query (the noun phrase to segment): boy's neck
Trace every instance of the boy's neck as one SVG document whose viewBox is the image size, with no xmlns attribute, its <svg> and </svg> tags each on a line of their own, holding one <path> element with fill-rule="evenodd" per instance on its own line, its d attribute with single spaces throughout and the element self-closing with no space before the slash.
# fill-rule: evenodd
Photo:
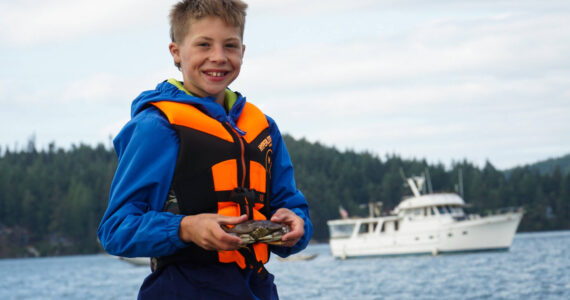
<svg viewBox="0 0 570 300">
<path fill-rule="evenodd" d="M 227 111 L 225 112 L 229 112 L 237 100 L 238 97 L 236 93 L 227 88 L 226 88 L 220 99 L 216 99 L 216 102 L 222 106 Z M 175 79 L 169 79 L 168 82 L 175 86 L 180 90 L 184 91 L 186 94 L 197 97 L 195 95 L 187 89 L 185 87 L 181 82 Z"/>
</svg>

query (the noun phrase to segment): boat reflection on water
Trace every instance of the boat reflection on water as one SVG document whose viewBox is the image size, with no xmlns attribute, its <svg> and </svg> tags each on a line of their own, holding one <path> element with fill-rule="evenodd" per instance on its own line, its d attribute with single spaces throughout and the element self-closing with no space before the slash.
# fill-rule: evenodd
<svg viewBox="0 0 570 300">
<path fill-rule="evenodd" d="M 151 262 L 149 257 L 131 257 L 133 258 L 125 257 L 118 257 L 119 259 L 129 263 L 136 266 L 150 266 L 150 264 Z"/>
<path fill-rule="evenodd" d="M 505 209 L 488 216 L 483 216 L 472 214 L 468 215 L 464 213 L 465 202 L 459 195 L 452 193 L 419 194 L 424 181 L 422 176 L 407 179 L 408 185 L 412 191 L 413 196 L 403 200 L 390 215 L 382 216 L 376 216 L 374 207 L 370 209 L 370 216 L 366 218 L 348 218 L 328 221 L 330 236 L 330 247 L 333 256 L 342 259 L 353 257 L 391 255 L 424 254 L 436 255 L 440 253 L 498 250 L 508 250 L 513 240 L 514 235 L 523 215 L 523 208 Z"/>
</svg>

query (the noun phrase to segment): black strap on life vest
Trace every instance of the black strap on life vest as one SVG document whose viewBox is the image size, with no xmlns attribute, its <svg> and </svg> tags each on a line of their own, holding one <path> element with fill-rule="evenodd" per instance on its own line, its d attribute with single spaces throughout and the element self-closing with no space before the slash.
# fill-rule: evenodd
<svg viewBox="0 0 570 300">
<path fill-rule="evenodd" d="M 253 247 L 254 246 L 250 245 L 249 246 L 238 249 L 238 251 L 245 259 L 247 266 L 251 268 L 261 279 L 266 279 L 269 273 L 262 262 L 257 260 L 254 254 Z"/>
<path fill-rule="evenodd" d="M 249 220 L 253 220 L 253 210 L 256 203 L 263 203 L 263 195 L 252 189 L 242 187 L 238 187 L 233 190 L 230 195 L 229 201 L 234 202 L 238 204 L 241 212 L 246 212 Z M 265 208 L 261 213 L 267 216 Z"/>
</svg>

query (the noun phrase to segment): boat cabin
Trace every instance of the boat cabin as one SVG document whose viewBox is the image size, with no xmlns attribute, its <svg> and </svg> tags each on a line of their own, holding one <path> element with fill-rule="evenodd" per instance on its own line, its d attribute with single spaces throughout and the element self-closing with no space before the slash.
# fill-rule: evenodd
<svg viewBox="0 0 570 300">
<path fill-rule="evenodd" d="M 394 211 L 397 215 L 405 219 L 414 219 L 428 217 L 439 217 L 450 216 L 456 219 L 460 219 L 466 217 L 463 208 L 465 204 L 462 198 L 455 194 L 429 194 L 416 197 L 414 197 L 403 200 Z"/>
</svg>

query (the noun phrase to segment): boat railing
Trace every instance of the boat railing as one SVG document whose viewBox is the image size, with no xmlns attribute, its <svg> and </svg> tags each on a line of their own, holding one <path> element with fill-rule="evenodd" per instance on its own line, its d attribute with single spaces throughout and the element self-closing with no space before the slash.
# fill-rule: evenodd
<svg viewBox="0 0 570 300">
<path fill-rule="evenodd" d="M 481 215 L 488 216 L 499 215 L 504 214 L 520 212 L 524 211 L 522 207 L 518 207 L 512 206 L 510 207 L 506 207 L 495 209 L 491 209 L 484 211 L 485 212 Z"/>
<path fill-rule="evenodd" d="M 517 207 L 513 206 L 511 207 L 507 207 L 495 209 L 491 209 L 485 210 L 482 213 L 478 214 L 475 213 L 467 214 L 463 217 L 456 217 L 455 219 L 459 221 L 466 220 L 474 220 L 482 218 L 480 217 L 485 217 L 513 213 L 524 212 L 523 208 L 521 207 Z"/>
</svg>

